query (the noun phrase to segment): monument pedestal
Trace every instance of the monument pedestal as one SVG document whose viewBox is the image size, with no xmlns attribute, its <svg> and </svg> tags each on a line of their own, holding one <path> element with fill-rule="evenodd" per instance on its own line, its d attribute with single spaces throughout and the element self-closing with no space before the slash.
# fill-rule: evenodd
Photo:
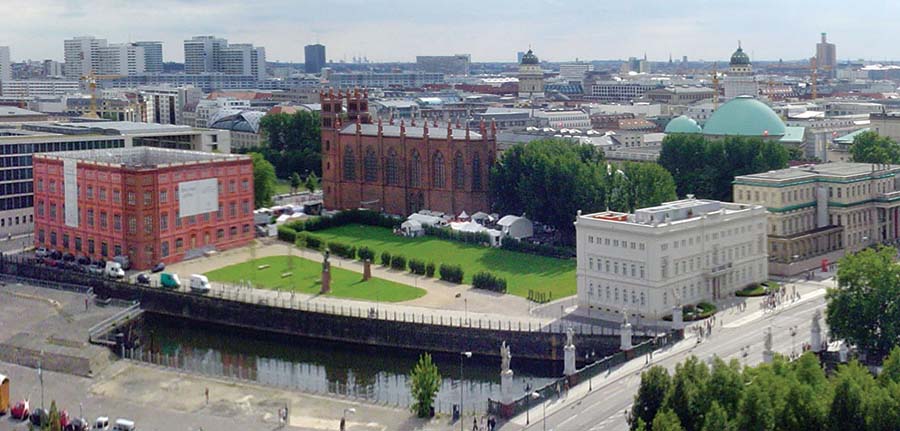
<svg viewBox="0 0 900 431">
<path fill-rule="evenodd" d="M 620 350 L 625 351 L 629 351 L 633 349 L 632 340 L 632 327 L 627 321 L 621 325 L 620 330 Z"/>
<path fill-rule="evenodd" d="M 576 349 L 574 345 L 566 345 L 564 348 L 564 376 L 571 376 L 575 374 L 576 370 Z"/>
<path fill-rule="evenodd" d="M 501 372 L 501 396 L 500 400 L 502 404 L 506 405 L 510 405 L 514 402 L 513 395 L 513 378 L 514 372 L 510 369 Z"/>
<path fill-rule="evenodd" d="M 767 350 L 763 352 L 763 362 L 767 364 L 769 364 L 773 363 L 774 357 L 774 352 Z"/>
<path fill-rule="evenodd" d="M 330 292 L 330 283 L 331 279 L 330 270 L 326 269 L 322 271 L 321 281 L 321 285 L 320 294 L 326 294 Z"/>
<path fill-rule="evenodd" d="M 371 277 L 371 263 L 369 259 L 365 259 L 364 262 L 363 281 L 368 281 Z"/>
</svg>

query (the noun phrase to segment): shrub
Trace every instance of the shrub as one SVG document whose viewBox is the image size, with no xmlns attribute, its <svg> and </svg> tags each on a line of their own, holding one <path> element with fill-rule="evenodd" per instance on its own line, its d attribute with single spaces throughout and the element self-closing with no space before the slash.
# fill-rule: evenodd
<svg viewBox="0 0 900 431">
<path fill-rule="evenodd" d="M 297 246 L 304 247 L 315 250 L 321 250 L 322 246 L 322 240 L 319 238 L 306 232 L 298 232 L 296 236 L 296 241 L 295 243 Z"/>
<path fill-rule="evenodd" d="M 328 248 L 330 252 L 338 256 L 350 259 L 356 259 L 356 248 L 352 246 L 345 244 L 337 242 L 328 242 Z"/>
<path fill-rule="evenodd" d="M 406 258 L 400 255 L 396 255 L 391 257 L 390 264 L 390 268 L 398 270 L 406 270 Z"/>
<path fill-rule="evenodd" d="M 490 244 L 490 237 L 487 233 L 481 232 L 465 232 L 455 231 L 448 227 L 442 228 L 431 226 L 424 226 L 423 229 L 427 235 L 449 240 L 471 244 Z"/>
<path fill-rule="evenodd" d="M 506 293 L 507 289 L 507 283 L 505 279 L 494 275 L 488 272 L 477 272 L 473 277 L 473 288 L 482 289 L 502 293 Z"/>
<path fill-rule="evenodd" d="M 292 243 L 296 242 L 297 236 L 297 231 L 293 229 L 287 225 L 280 225 L 277 229 L 277 233 L 278 239 L 284 241 Z"/>
<path fill-rule="evenodd" d="M 357 255 L 360 260 L 364 260 L 368 259 L 370 262 L 374 262 L 375 256 L 375 251 L 370 248 L 366 246 L 360 246 L 357 252 Z"/>
<path fill-rule="evenodd" d="M 386 267 L 390 265 L 391 263 L 391 259 L 392 257 L 390 253 L 386 251 L 383 251 L 380 258 L 381 264 L 381 265 Z"/>
<path fill-rule="evenodd" d="M 408 263 L 409 271 L 414 274 L 419 275 L 424 275 L 426 272 L 426 267 L 425 263 L 421 260 L 417 259 L 410 259 Z"/>
<path fill-rule="evenodd" d="M 441 280 L 450 282 L 458 284 L 462 283 L 464 274 L 462 268 L 458 265 L 445 264 L 441 264 L 439 268 L 439 275 Z"/>
<path fill-rule="evenodd" d="M 572 258 L 576 255 L 575 250 L 571 248 L 554 246 L 542 244 L 534 244 L 507 237 L 502 239 L 501 248 L 506 250 L 520 252 L 564 259 Z"/>
<path fill-rule="evenodd" d="M 305 220 L 288 223 L 289 226 L 296 231 L 316 231 L 349 224 L 359 224 L 384 227 L 389 228 L 394 228 L 400 224 L 400 220 L 394 217 L 370 210 L 346 210 L 330 216 L 311 217 Z"/>
<path fill-rule="evenodd" d="M 429 262 L 426 266 L 425 271 L 425 275 L 430 278 L 434 277 L 435 270 L 436 268 L 434 263 L 433 262 Z"/>
</svg>

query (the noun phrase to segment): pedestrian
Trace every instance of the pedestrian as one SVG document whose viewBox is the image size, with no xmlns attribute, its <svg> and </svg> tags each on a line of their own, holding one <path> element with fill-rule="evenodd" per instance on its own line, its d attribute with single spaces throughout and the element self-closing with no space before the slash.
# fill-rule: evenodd
<svg viewBox="0 0 900 431">
<path fill-rule="evenodd" d="M 88 311 L 89 305 L 89 301 L 87 296 L 85 296 L 84 301 L 85 311 Z"/>
<path fill-rule="evenodd" d="M 205 395 L 206 405 L 210 404 L 209 403 L 209 389 L 207 386 L 205 389 Z"/>
<path fill-rule="evenodd" d="M 340 423 L 340 431 L 344 431 L 346 430 L 346 426 L 345 419 L 346 418 L 342 417 Z"/>
<path fill-rule="evenodd" d="M 472 431 L 480 431 L 478 425 L 478 421 L 477 417 L 474 417 L 473 420 L 473 426 Z"/>
</svg>

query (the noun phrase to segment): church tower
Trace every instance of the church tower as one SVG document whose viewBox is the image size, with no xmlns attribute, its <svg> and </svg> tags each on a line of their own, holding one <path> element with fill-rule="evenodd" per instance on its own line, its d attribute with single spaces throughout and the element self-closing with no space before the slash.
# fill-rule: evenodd
<svg viewBox="0 0 900 431">
<path fill-rule="evenodd" d="M 518 97 L 526 99 L 544 98 L 544 76 L 538 58 L 530 48 L 522 57 L 519 67 L 518 80 Z"/>
<path fill-rule="evenodd" d="M 724 95 L 727 100 L 743 95 L 748 95 L 754 97 L 758 97 L 759 93 L 758 85 L 753 74 L 751 62 L 749 56 L 743 51 L 739 41 L 737 50 L 731 56 L 728 75 L 724 79 Z"/>
</svg>

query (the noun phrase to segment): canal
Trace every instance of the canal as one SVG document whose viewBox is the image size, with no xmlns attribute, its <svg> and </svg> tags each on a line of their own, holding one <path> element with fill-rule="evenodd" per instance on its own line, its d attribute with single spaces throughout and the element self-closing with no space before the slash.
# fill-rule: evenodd
<svg viewBox="0 0 900 431">
<path fill-rule="evenodd" d="M 132 358 L 201 374 L 240 379 L 301 392 L 343 396 L 400 407 L 409 407 L 412 403 L 406 377 L 422 352 L 333 342 L 294 336 L 283 336 L 195 322 L 146 312 L 141 331 L 141 352 L 129 353 Z M 465 411 L 486 412 L 487 399 L 500 399 L 500 357 L 475 357 L 464 360 L 462 385 Z M 518 397 L 528 392 L 527 386 L 542 387 L 561 374 L 561 365 L 518 359 L 513 349 L 511 367 L 514 371 L 514 396 Z M 437 412 L 450 413 L 454 404 L 460 403 L 460 355 L 434 354 L 433 359 L 444 379 L 434 405 Z"/>
</svg>

